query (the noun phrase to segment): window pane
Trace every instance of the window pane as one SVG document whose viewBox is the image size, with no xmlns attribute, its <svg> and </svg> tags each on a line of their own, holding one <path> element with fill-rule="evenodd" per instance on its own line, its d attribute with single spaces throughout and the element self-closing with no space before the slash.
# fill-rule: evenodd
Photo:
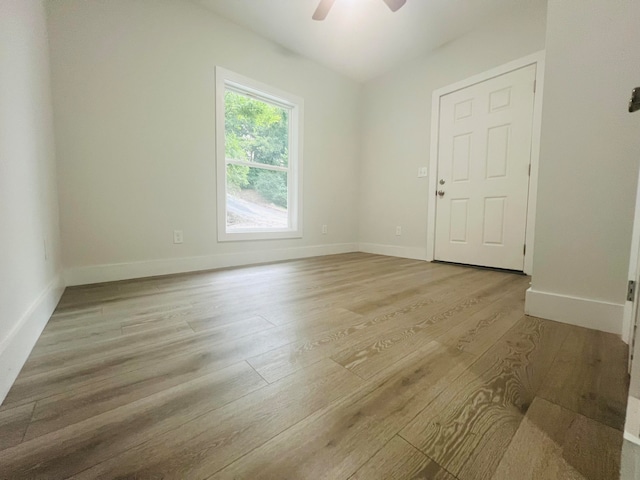
<svg viewBox="0 0 640 480">
<path fill-rule="evenodd" d="M 247 228 L 288 228 L 288 203 L 287 172 L 269 170 L 258 168 L 229 164 L 227 168 L 227 227 L 231 230 Z"/>
<path fill-rule="evenodd" d="M 289 123 L 289 111 L 283 108 L 230 90 L 225 91 L 225 147 L 227 160 L 241 160 L 256 163 L 288 167 Z"/>
</svg>

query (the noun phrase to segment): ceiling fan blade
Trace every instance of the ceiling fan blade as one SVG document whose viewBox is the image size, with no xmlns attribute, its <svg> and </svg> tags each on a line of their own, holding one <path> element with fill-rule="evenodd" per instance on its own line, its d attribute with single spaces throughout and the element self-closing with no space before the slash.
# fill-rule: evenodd
<svg viewBox="0 0 640 480">
<path fill-rule="evenodd" d="M 401 8 L 406 2 L 406 0 L 383 0 L 388 7 L 389 7 L 392 12 L 394 12 Z"/>
<path fill-rule="evenodd" d="M 324 20 L 327 16 L 335 1 L 336 0 L 320 0 L 319 4 L 312 17 L 313 20 L 317 20 L 319 21 Z"/>
</svg>

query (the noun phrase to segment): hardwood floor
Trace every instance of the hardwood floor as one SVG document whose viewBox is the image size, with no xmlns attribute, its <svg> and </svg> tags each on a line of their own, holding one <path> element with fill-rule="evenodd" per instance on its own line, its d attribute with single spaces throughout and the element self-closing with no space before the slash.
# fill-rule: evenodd
<svg viewBox="0 0 640 480">
<path fill-rule="evenodd" d="M 69 288 L 0 409 L 0 479 L 312 479 L 342 480 L 617 479 L 627 394 L 626 347 L 616 336 L 526 316 L 522 313 L 528 276 L 365 254 L 347 254 L 250 267 Z"/>
</svg>

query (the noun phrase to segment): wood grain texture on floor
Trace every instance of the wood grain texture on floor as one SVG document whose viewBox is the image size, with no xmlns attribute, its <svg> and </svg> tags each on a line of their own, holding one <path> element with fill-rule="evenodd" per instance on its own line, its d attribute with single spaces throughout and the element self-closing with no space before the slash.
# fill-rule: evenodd
<svg viewBox="0 0 640 480">
<path fill-rule="evenodd" d="M 523 480 L 535 480 L 543 478 L 550 478 L 582 480 L 592 478 L 617 479 L 620 467 L 620 453 L 622 445 L 622 437 L 619 431 L 540 398 L 536 398 L 526 415 L 497 469 L 494 480 L 510 480 L 516 478 Z"/>
<path fill-rule="evenodd" d="M 395 435 L 391 440 L 358 470 L 349 480 L 456 480 L 453 476 L 403 439 Z"/>
<path fill-rule="evenodd" d="M 501 272 L 358 253 L 246 267 L 68 288 L 0 410 L 0 479 L 157 479 L 402 480 L 561 479 L 604 480 L 617 478 L 627 389 L 626 347 L 618 337 L 523 315 L 527 277 Z"/>
</svg>

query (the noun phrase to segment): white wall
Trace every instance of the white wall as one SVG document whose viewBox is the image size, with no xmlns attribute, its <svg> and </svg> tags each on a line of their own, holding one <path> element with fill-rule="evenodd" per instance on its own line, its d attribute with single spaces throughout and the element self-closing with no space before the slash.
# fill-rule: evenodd
<svg viewBox="0 0 640 480">
<path fill-rule="evenodd" d="M 156 274 L 314 254 L 354 250 L 357 246 L 357 203 L 360 85 L 267 41 L 193 3 L 185 1 L 153 0 L 111 0 L 107 2 L 67 0 L 48 3 L 60 192 L 63 259 L 71 284 Z M 215 126 L 214 66 L 218 65 L 305 98 L 304 168 L 304 238 L 298 240 L 218 243 L 216 237 Z M 173 245 L 173 229 L 184 230 L 184 245 Z M 321 224 L 328 224 L 329 235 L 321 235 Z"/>
<path fill-rule="evenodd" d="M 431 97 L 434 90 L 543 49 L 545 40 L 545 1 L 528 3 L 528 8 L 502 16 L 459 39 L 440 48 L 427 56 L 400 66 L 389 73 L 366 84 L 364 89 L 362 123 L 362 162 L 359 231 L 359 238 L 362 250 L 416 258 L 426 258 L 427 210 L 429 199 L 427 193 L 427 178 L 417 178 L 418 167 L 429 165 L 431 122 Z M 395 236 L 395 226 L 402 226 L 402 236 Z"/>
<path fill-rule="evenodd" d="M 62 291 L 60 277 L 58 215 L 50 89 L 49 84 L 49 54 L 43 2 L 32 0 L 0 0 L 0 288 L 0 403 L 7 392 L 52 312 Z M 47 258 L 45 258 L 45 241 L 47 246 Z"/>
<path fill-rule="evenodd" d="M 527 310 L 532 314 L 613 332 L 620 333 L 622 309 L 624 303 L 640 150 L 640 114 L 628 114 L 627 107 L 632 87 L 640 86 L 640 58 L 638 52 L 640 41 L 640 2 L 633 0 L 606 2 L 598 0 L 549 0 L 546 47 L 546 67 L 535 248 L 532 288 L 527 299 Z"/>
</svg>

